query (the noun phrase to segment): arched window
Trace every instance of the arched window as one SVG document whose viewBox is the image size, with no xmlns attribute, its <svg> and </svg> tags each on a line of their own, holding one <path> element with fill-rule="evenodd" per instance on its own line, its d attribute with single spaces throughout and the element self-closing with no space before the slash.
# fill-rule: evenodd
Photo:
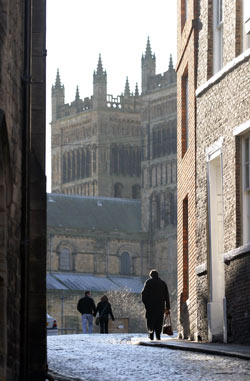
<svg viewBox="0 0 250 381">
<path fill-rule="evenodd" d="M 65 247 L 63 247 L 60 249 L 59 258 L 59 269 L 61 270 L 68 271 L 72 270 L 72 257 L 71 253 L 69 249 Z"/>
<path fill-rule="evenodd" d="M 130 275 L 131 273 L 131 258 L 129 253 L 127 252 L 123 252 L 121 256 L 121 274 L 124 275 Z"/>
<path fill-rule="evenodd" d="M 121 198 L 122 196 L 122 188 L 123 188 L 122 184 L 118 183 L 116 183 L 114 187 L 114 197 Z"/>
</svg>

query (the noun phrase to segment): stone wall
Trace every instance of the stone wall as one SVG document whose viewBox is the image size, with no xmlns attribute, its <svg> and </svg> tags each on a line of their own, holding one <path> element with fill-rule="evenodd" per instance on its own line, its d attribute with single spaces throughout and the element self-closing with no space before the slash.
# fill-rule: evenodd
<svg viewBox="0 0 250 381">
<path fill-rule="evenodd" d="M 1 58 L 0 79 L 0 185 L 0 299 L 1 306 L 0 317 L 1 328 L 0 341 L 0 380 L 44 380 L 46 371 L 46 316 L 45 312 L 46 288 L 45 282 L 46 240 L 46 194 L 45 163 L 45 1 L 11 1 L 1 1 L 0 24 L 0 54 Z"/>
</svg>

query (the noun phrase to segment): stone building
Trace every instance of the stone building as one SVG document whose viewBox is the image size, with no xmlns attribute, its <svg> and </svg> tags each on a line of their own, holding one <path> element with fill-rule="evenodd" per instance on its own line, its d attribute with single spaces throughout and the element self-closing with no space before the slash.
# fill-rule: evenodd
<svg viewBox="0 0 250 381">
<path fill-rule="evenodd" d="M 1 59 L 0 72 L 0 234 L 0 341 L 0 380 L 44 380 L 46 373 L 46 228 L 46 189 L 45 166 L 45 13 L 45 1 L 32 1 L 26 0 L 14 1 L 1 1 L 0 24 L 0 55 Z"/>
<path fill-rule="evenodd" d="M 181 69 L 186 66 L 180 59 L 177 65 L 178 93 L 182 98 L 178 107 L 178 172 L 183 180 L 178 191 L 178 234 L 183 236 L 183 241 L 178 248 L 178 264 L 179 285 L 185 285 L 188 291 L 185 298 L 180 295 L 179 324 L 179 334 L 184 337 L 213 341 L 236 342 L 250 344 L 250 328 L 249 324 L 250 308 L 249 290 L 250 284 L 249 268 L 250 263 L 248 207 L 249 189 L 249 141 L 250 119 L 250 67 L 249 22 L 250 14 L 249 1 L 239 0 L 211 0 L 209 1 L 179 1 L 179 58 L 182 54 L 181 46 L 185 46 L 185 37 L 193 33 L 195 38 L 189 57 L 196 64 L 192 68 L 195 80 L 191 86 L 189 64 L 186 72 Z M 184 160 L 190 165 L 194 159 L 196 172 L 195 185 L 192 189 L 185 187 Z M 183 155 L 181 148 L 181 132 L 189 136 L 189 141 L 195 137 L 194 142 Z M 195 195 L 195 213 L 190 209 L 189 198 L 190 193 Z M 191 127 L 189 123 L 193 110 L 196 118 Z M 188 198 L 187 206 L 184 201 L 185 191 Z M 188 114 L 188 124 L 182 118 Z M 187 156 L 190 147 L 192 159 Z M 184 88 L 188 82 L 188 93 Z M 180 294 L 185 288 L 179 287 Z M 195 98 L 194 108 L 191 104 Z M 184 14 L 186 19 L 183 25 Z"/>
<path fill-rule="evenodd" d="M 76 200 L 83 203 L 82 218 L 91 220 L 96 207 L 96 218 L 100 221 L 98 227 L 87 225 L 77 232 L 77 226 L 71 227 L 72 235 L 70 239 L 75 249 L 67 248 L 70 252 L 92 253 L 84 259 L 84 254 L 76 257 L 82 259 L 77 261 L 71 271 L 83 274 L 91 274 L 95 276 L 117 276 L 140 277 L 142 282 L 147 276 L 151 268 L 157 268 L 162 278 L 168 281 L 171 295 L 173 314 L 176 309 L 176 88 L 176 76 L 171 56 L 168 69 L 163 75 L 156 73 L 156 58 L 152 53 L 149 38 L 145 53 L 142 57 L 142 92 L 140 96 L 137 85 L 134 95 L 130 91 L 127 78 L 124 93 L 116 98 L 107 94 L 107 75 L 103 68 L 100 56 L 93 79 L 94 85 L 92 97 L 81 100 L 77 89 L 75 101 L 70 104 L 64 104 L 64 89 L 58 71 L 55 84 L 52 88 L 52 182 L 51 206 L 55 200 L 56 194 L 60 193 L 62 213 L 58 215 L 58 223 L 65 211 L 63 204 L 73 205 Z M 52 242 L 53 249 L 48 243 L 48 254 L 58 265 L 53 268 L 53 272 L 57 271 L 62 272 L 67 270 L 60 268 L 60 245 L 66 240 L 62 232 Z M 55 236 L 52 225 L 48 224 L 48 241 Z M 128 233 L 125 219 L 130 214 L 130 229 Z M 51 218 L 52 207 L 48 204 L 48 222 Z M 124 273 L 125 262 L 130 270 Z M 100 213 L 104 209 L 107 220 Z M 109 227 L 109 233 L 100 233 Z M 87 196 L 78 198 L 72 195 Z M 108 209 L 107 205 L 112 205 L 112 209 Z M 139 226 L 133 226 L 136 220 Z"/>
<path fill-rule="evenodd" d="M 88 288 L 97 302 L 102 294 L 108 291 L 120 291 L 125 288 L 138 296 L 139 300 L 144 281 L 148 272 L 148 259 L 149 253 L 148 236 L 141 228 L 141 202 L 137 200 L 84 196 L 74 196 L 58 194 L 48 194 L 47 212 L 48 218 L 47 222 L 48 234 L 47 267 L 48 271 L 47 280 L 47 304 L 49 313 L 56 317 L 60 328 L 70 328 L 80 331 L 81 324 L 80 315 L 76 309 L 77 301 Z M 141 317 L 140 328 L 145 328 L 144 317 Z M 129 327 L 130 331 L 136 329 L 130 321 Z M 62 315 L 62 295 L 64 302 L 64 312 Z"/>
</svg>

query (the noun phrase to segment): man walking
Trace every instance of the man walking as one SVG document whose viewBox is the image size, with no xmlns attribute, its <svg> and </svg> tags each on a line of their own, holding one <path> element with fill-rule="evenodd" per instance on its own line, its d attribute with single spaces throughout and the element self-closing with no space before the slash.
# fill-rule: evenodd
<svg viewBox="0 0 250 381">
<path fill-rule="evenodd" d="M 83 333 L 87 333 L 87 323 L 88 325 L 88 333 L 92 333 L 93 331 L 93 317 L 96 313 L 96 307 L 94 301 L 90 296 L 90 291 L 85 291 L 85 296 L 78 301 L 77 309 L 82 315 L 82 325 Z"/>
<path fill-rule="evenodd" d="M 156 335 L 156 339 L 160 340 L 161 331 L 163 322 L 164 312 L 169 312 L 170 308 L 169 296 L 167 284 L 159 278 L 158 272 L 155 270 L 151 270 L 149 274 L 150 278 L 145 281 L 144 287 L 142 291 L 142 301 L 145 307 L 146 311 L 147 329 L 148 329 L 149 337 L 152 341 L 154 338 L 154 332 Z"/>
</svg>

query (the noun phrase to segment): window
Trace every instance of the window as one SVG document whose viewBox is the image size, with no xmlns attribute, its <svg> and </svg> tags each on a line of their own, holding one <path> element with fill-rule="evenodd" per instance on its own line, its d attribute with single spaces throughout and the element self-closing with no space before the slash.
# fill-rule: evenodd
<svg viewBox="0 0 250 381">
<path fill-rule="evenodd" d="M 242 166 L 243 164 L 242 173 L 242 187 L 243 191 L 242 198 L 242 204 L 243 208 L 242 212 L 243 219 L 242 223 L 243 227 L 243 244 L 247 244 L 249 242 L 250 238 L 250 172 L 249 174 L 250 166 L 250 136 L 248 136 L 242 139 Z"/>
<path fill-rule="evenodd" d="M 130 275 L 131 273 L 131 258 L 129 253 L 127 252 L 123 252 L 121 256 L 121 274 L 126 275 Z"/>
<path fill-rule="evenodd" d="M 181 3 L 181 29 L 183 29 L 187 19 L 188 19 L 188 1 L 190 0 L 182 0 Z"/>
<path fill-rule="evenodd" d="M 189 102 L 188 81 L 188 73 L 186 69 L 186 72 L 182 78 L 182 157 L 183 157 L 188 148 L 189 142 Z"/>
<path fill-rule="evenodd" d="M 188 299 L 189 295 L 189 268 L 188 247 L 188 195 L 183 201 L 183 297 L 183 302 L 184 302 Z"/>
<path fill-rule="evenodd" d="M 250 1 L 248 0 L 244 0 L 243 3 L 243 34 L 242 32 L 243 38 L 243 50 L 250 48 Z"/>
<path fill-rule="evenodd" d="M 114 197 L 119 198 L 123 197 L 122 196 L 122 188 L 123 188 L 122 184 L 118 183 L 116 183 L 114 187 Z"/>
<path fill-rule="evenodd" d="M 69 249 L 64 247 L 60 249 L 59 260 L 59 269 L 62 270 L 68 270 L 68 271 L 72 270 L 72 264 L 71 253 Z"/>
<path fill-rule="evenodd" d="M 213 23 L 214 27 L 213 28 L 214 35 L 213 54 L 213 70 L 214 74 L 220 70 L 222 68 L 223 64 L 223 0 L 213 0 L 214 7 L 213 16 Z"/>
</svg>

